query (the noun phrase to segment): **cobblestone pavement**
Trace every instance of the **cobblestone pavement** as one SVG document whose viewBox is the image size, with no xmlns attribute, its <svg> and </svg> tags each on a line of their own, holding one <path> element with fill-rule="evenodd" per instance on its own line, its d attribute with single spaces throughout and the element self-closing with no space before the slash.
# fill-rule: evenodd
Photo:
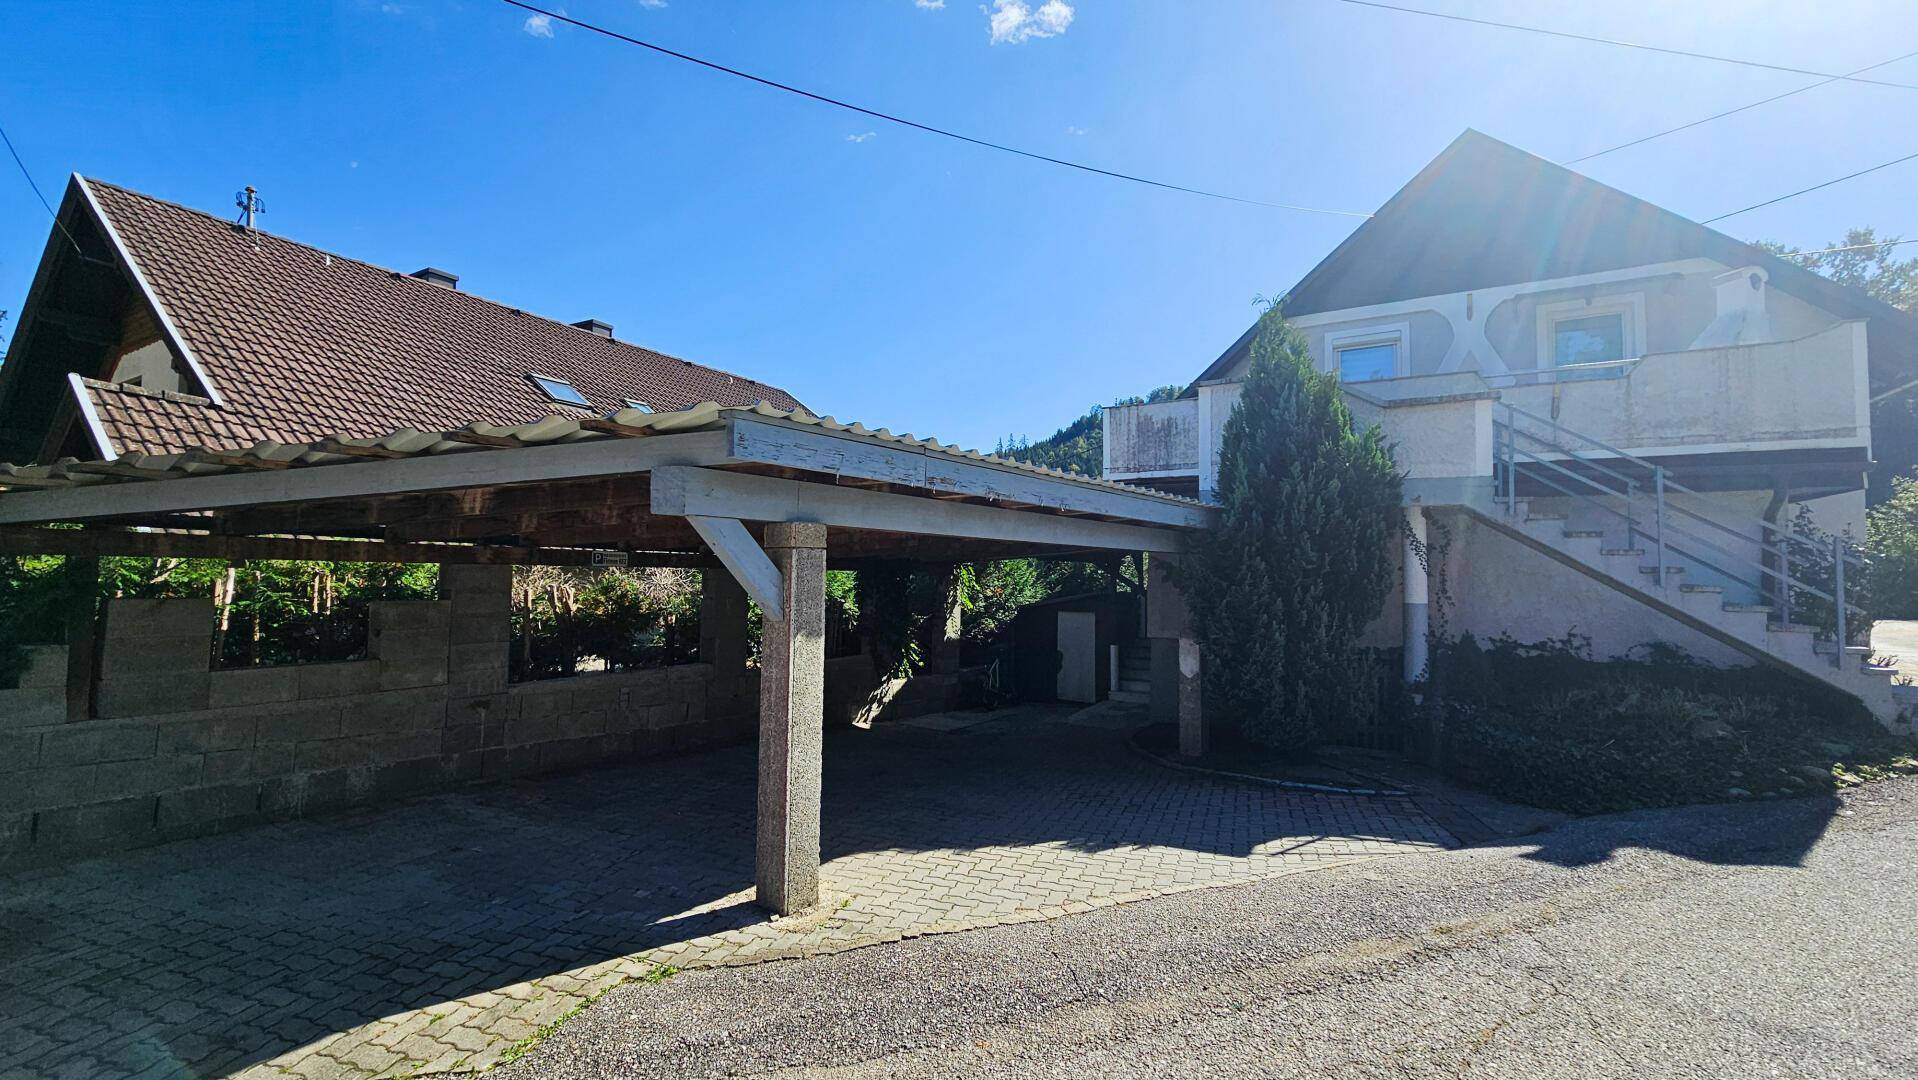
<svg viewBox="0 0 1918 1080">
<path fill-rule="evenodd" d="M 1262 878 L 1379 855 L 1440 849 L 1451 837 L 1408 802 L 1292 792 L 1166 770 L 1135 757 L 1119 733 L 1053 723 L 1060 713 L 1027 709 L 949 733 L 902 725 L 830 734 L 826 747 L 824 901 L 816 914 L 773 921 L 750 904 L 755 759 L 750 745 L 434 797 L 368 811 L 267 827 L 0 879 L 0 1074 L 28 1076 L 222 1075 L 385 1076 L 480 1070 L 613 986 L 661 968 L 727 965 L 832 951 L 931 933 L 1041 919 L 1173 892 Z"/>
</svg>

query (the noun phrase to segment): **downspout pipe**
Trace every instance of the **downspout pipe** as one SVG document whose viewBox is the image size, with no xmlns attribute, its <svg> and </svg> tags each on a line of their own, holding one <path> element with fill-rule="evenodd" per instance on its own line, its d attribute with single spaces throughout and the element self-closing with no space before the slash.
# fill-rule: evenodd
<svg viewBox="0 0 1918 1080">
<path fill-rule="evenodd" d="M 1403 535 L 1403 639 L 1404 679 L 1407 684 L 1415 684 L 1426 678 L 1429 661 L 1428 648 L 1430 622 L 1428 572 L 1422 557 L 1429 552 L 1427 522 L 1424 509 L 1416 504 L 1404 508 L 1406 528 Z"/>
</svg>

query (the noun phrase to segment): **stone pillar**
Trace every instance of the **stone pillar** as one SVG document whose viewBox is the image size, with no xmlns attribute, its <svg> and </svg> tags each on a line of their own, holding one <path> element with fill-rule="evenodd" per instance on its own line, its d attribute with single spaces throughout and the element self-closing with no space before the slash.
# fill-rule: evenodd
<svg viewBox="0 0 1918 1080">
<path fill-rule="evenodd" d="M 715 679 L 733 678 L 745 673 L 748 647 L 748 601 L 744 590 L 724 567 L 711 567 L 702 571 L 699 619 L 699 661 L 713 666 Z"/>
<path fill-rule="evenodd" d="M 448 604 L 447 687 L 448 691 L 442 753 L 449 755 L 468 755 L 464 760 L 479 764 L 474 774 L 494 775 L 493 767 L 503 764 L 498 750 L 506 744 L 507 702 L 511 631 L 513 569 L 509 565 L 440 565 L 439 595 Z"/>
<path fill-rule="evenodd" d="M 826 526 L 813 523 L 772 523 L 766 527 L 763 547 L 780 572 L 785 621 L 764 620 L 761 649 L 756 883 L 758 903 L 780 914 L 791 914 L 817 904 L 819 896 L 821 757 L 823 735 Z"/>
<path fill-rule="evenodd" d="M 99 559 L 69 556 L 63 563 L 64 583 L 73 602 L 66 612 L 66 687 L 67 721 L 76 722 L 88 720 L 92 716 L 94 687 L 97 680 L 97 663 L 99 631 Z"/>
<path fill-rule="evenodd" d="M 1406 683 L 1415 685 L 1426 677 L 1428 664 L 1429 616 L 1429 569 L 1424 560 L 1428 552 L 1426 516 L 1422 506 L 1412 505 L 1404 508 L 1406 530 L 1402 546 L 1403 606 L 1403 676 Z"/>
<path fill-rule="evenodd" d="M 1197 758 L 1207 751 L 1208 736 L 1202 701 L 1202 665 L 1200 652 L 1183 596 L 1166 573 L 1178 561 L 1175 554 L 1154 552 L 1149 556 L 1147 580 L 1147 633 L 1153 640 L 1153 700 L 1155 712 L 1178 723 L 1180 754 Z"/>
</svg>

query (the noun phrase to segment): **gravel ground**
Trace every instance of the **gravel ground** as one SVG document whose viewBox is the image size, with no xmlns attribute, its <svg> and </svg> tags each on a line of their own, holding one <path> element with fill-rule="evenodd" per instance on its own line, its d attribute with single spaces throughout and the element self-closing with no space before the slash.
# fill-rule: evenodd
<svg viewBox="0 0 1918 1080">
<path fill-rule="evenodd" d="M 1154 900 L 1055 921 L 909 941 L 806 961 L 698 972 L 616 990 L 500 1075 L 513 1078 L 712 1075 L 782 1071 L 882 1076 L 1018 1075 L 1493 1076 L 1918 1076 L 1918 971 L 1911 948 L 1918 917 L 1918 779 L 1900 779 L 1836 798 L 1643 812 L 1583 820 L 1523 841 L 1444 854 L 1389 857 L 1356 866 Z"/>
</svg>

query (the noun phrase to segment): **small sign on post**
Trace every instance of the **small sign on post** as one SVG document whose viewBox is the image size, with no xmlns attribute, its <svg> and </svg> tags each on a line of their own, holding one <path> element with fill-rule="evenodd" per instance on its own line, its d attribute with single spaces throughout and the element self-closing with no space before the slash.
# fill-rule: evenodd
<svg viewBox="0 0 1918 1080">
<path fill-rule="evenodd" d="M 594 550 L 591 559 L 593 567 L 626 567 L 630 565 L 630 554 L 624 551 L 608 550 Z"/>
</svg>

